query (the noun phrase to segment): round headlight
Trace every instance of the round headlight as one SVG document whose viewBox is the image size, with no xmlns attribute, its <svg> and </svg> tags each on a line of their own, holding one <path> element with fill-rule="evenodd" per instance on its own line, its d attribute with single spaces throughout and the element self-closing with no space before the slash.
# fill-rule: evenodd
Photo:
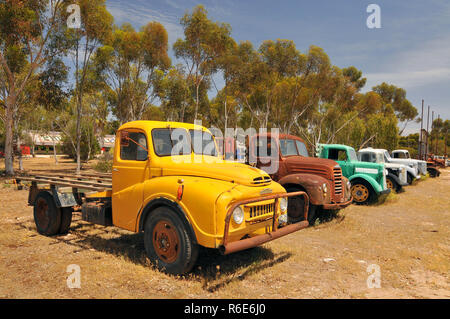
<svg viewBox="0 0 450 319">
<path fill-rule="evenodd" d="M 281 198 L 280 201 L 280 209 L 282 213 L 283 211 L 283 213 L 287 211 L 288 206 L 288 202 L 287 198 Z"/>
<path fill-rule="evenodd" d="M 322 186 L 324 194 L 325 193 L 327 193 L 328 189 L 327 190 L 327 185 L 325 182 Z"/>
<path fill-rule="evenodd" d="M 244 213 L 241 207 L 238 207 L 234 209 L 233 214 L 233 219 L 236 224 L 241 225 L 244 220 Z"/>
</svg>

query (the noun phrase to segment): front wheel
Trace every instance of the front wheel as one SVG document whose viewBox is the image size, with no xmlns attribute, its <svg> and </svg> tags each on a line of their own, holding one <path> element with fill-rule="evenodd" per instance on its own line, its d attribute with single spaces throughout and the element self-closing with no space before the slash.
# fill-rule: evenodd
<svg viewBox="0 0 450 319">
<path fill-rule="evenodd" d="M 356 181 L 356 182 L 352 184 L 351 191 L 355 203 L 360 205 L 367 204 L 373 202 L 376 195 L 371 186 L 369 186 L 367 182 L 361 181 Z"/>
<path fill-rule="evenodd" d="M 414 180 L 414 178 L 411 173 L 407 173 L 407 182 L 410 186 L 413 182 Z"/>
<path fill-rule="evenodd" d="M 288 219 L 289 223 L 295 223 L 300 222 L 305 220 L 304 215 L 304 209 L 305 199 L 302 195 L 288 198 Z M 314 225 L 317 218 L 317 206 L 310 203 L 309 204 L 308 217 L 307 219 L 310 226 Z M 301 189 L 288 187 L 286 190 L 289 193 L 294 192 L 301 191 Z"/>
<path fill-rule="evenodd" d="M 401 188 L 401 184 L 400 186 L 391 176 L 387 176 L 386 178 L 386 182 L 387 188 L 391 189 L 391 192 L 399 192 Z"/>
<path fill-rule="evenodd" d="M 144 243 L 147 255 L 153 264 L 160 270 L 173 275 L 180 275 L 190 271 L 194 265 L 198 256 L 198 247 L 195 243 L 193 238 L 189 234 L 182 220 L 178 217 L 174 211 L 166 207 L 159 207 L 152 212 L 145 222 L 144 235 Z"/>
</svg>

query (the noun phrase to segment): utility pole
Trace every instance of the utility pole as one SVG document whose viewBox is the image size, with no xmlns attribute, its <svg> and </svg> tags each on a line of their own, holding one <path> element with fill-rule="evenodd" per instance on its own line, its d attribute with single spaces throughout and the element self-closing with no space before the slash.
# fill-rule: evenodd
<svg viewBox="0 0 450 319">
<path fill-rule="evenodd" d="M 426 143 L 425 156 L 425 160 L 429 159 L 428 158 L 428 149 L 429 133 L 429 120 L 430 106 L 428 106 L 427 119 L 427 130 Z"/>
<path fill-rule="evenodd" d="M 432 111 L 432 115 L 431 128 L 431 152 L 432 154 L 434 149 L 433 144 L 433 136 L 434 120 L 434 111 Z M 434 155 L 436 155 L 435 153 Z"/>
<path fill-rule="evenodd" d="M 422 106 L 421 123 L 421 127 L 419 137 L 419 150 L 418 148 L 419 154 L 419 159 L 422 160 L 423 160 L 423 156 L 422 154 L 423 152 L 422 147 L 423 139 L 422 141 L 423 136 L 421 135 L 423 135 L 422 130 L 423 132 L 423 117 L 424 105 L 424 101 L 422 98 Z"/>
<path fill-rule="evenodd" d="M 438 155 L 438 148 L 439 136 L 439 132 L 436 132 L 436 144 L 435 151 L 435 155 Z M 440 115 L 438 115 L 438 123 L 440 119 Z"/>
</svg>

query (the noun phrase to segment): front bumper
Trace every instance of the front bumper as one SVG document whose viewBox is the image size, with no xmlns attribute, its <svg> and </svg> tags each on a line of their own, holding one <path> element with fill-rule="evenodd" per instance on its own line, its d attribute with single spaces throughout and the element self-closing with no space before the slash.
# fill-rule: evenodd
<svg viewBox="0 0 450 319">
<path fill-rule="evenodd" d="M 391 193 L 391 189 L 387 188 L 389 189 L 384 190 L 380 192 L 379 193 L 378 195 L 380 196 L 385 195 L 389 195 Z"/>
<path fill-rule="evenodd" d="M 345 208 L 352 204 L 353 200 L 352 196 L 349 200 L 345 202 L 332 204 L 325 204 L 323 205 L 323 209 L 328 210 L 337 210 Z"/>
<path fill-rule="evenodd" d="M 223 242 L 219 249 L 221 253 L 225 255 L 258 246 L 262 244 L 284 236 L 310 226 L 307 220 L 309 207 L 309 197 L 305 192 L 300 191 L 298 192 L 272 195 L 259 198 L 237 201 L 228 209 L 225 221 L 225 227 L 224 231 Z M 272 231 L 264 234 L 253 237 L 232 242 L 228 242 L 229 228 L 232 214 L 235 208 L 241 205 L 268 200 L 275 199 L 275 207 L 278 207 L 278 199 L 285 197 L 292 197 L 294 196 L 302 196 L 305 198 L 304 213 L 304 221 L 286 226 L 278 230 L 278 226 L 277 209 L 274 209 Z"/>
</svg>

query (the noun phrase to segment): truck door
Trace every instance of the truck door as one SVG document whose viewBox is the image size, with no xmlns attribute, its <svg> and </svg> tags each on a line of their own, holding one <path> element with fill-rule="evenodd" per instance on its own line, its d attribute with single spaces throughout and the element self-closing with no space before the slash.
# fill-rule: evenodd
<svg viewBox="0 0 450 319">
<path fill-rule="evenodd" d="M 345 149 L 331 148 L 328 151 L 328 159 L 336 161 L 340 166 L 342 170 L 344 176 L 348 177 L 353 175 L 354 171 L 352 163 L 349 161 L 349 157 L 346 150 Z"/>
<path fill-rule="evenodd" d="M 116 147 L 112 175 L 113 184 L 112 189 L 112 206 L 113 224 L 117 226 L 131 231 L 135 231 L 137 217 L 143 203 L 143 183 L 150 177 L 150 170 L 148 158 L 148 142 L 145 132 L 135 129 L 126 129 L 119 132 L 117 138 L 120 138 L 120 147 Z"/>
</svg>

